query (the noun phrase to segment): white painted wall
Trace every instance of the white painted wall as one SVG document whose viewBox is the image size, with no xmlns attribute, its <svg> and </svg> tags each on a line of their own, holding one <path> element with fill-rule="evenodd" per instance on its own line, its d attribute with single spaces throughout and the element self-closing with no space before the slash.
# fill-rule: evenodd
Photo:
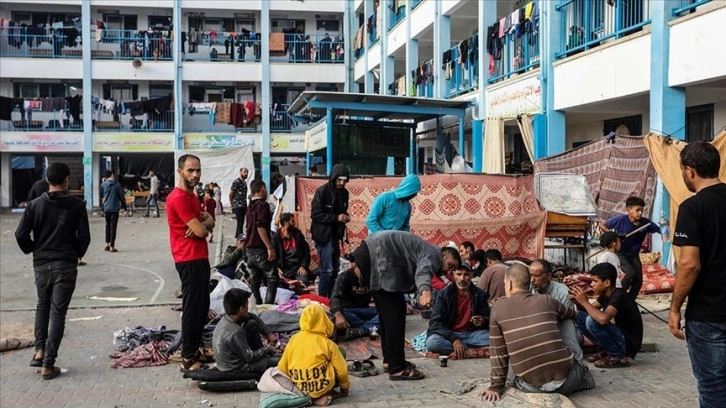
<svg viewBox="0 0 726 408">
<path fill-rule="evenodd" d="M 433 25 L 435 10 L 435 6 L 434 1 L 424 0 L 417 8 L 412 11 L 411 16 L 412 19 L 411 24 L 411 36 L 415 37 L 425 30 Z"/>
<path fill-rule="evenodd" d="M 365 62 L 365 58 L 366 57 L 362 56 L 357 60 L 355 61 L 354 66 L 354 80 L 357 81 L 362 81 L 363 78 L 366 72 Z"/>
<path fill-rule="evenodd" d="M 560 110 L 572 107 L 631 95 L 648 91 L 650 87 L 650 33 L 639 33 L 610 45 L 604 45 L 592 50 L 566 59 L 555 64 L 554 73 L 556 90 L 555 95 L 555 109 Z"/>
<path fill-rule="evenodd" d="M 669 75 L 668 82 L 670 86 L 681 86 L 687 84 L 726 76 L 726 55 L 724 41 L 724 28 L 726 24 L 726 2 L 721 2 L 722 6 L 714 10 L 694 14 L 674 21 L 671 26 L 670 43 Z"/>
<path fill-rule="evenodd" d="M 407 44 L 408 40 L 406 33 L 406 23 L 404 19 L 395 26 L 393 30 L 389 32 L 387 36 L 388 40 L 388 55 L 391 56 L 392 55 L 401 48 Z"/>
<path fill-rule="evenodd" d="M 450 14 L 450 11 L 458 5 L 465 0 L 439 0 L 442 4 L 442 11 L 444 15 Z M 435 1 L 429 1 L 432 3 Z"/>
<path fill-rule="evenodd" d="M 343 13 L 345 9 L 345 1 L 339 0 L 332 1 L 328 0 L 264 0 L 270 2 L 270 11 L 288 11 L 292 12 L 309 11 L 324 13 Z"/>
<path fill-rule="evenodd" d="M 274 82 L 281 82 L 322 83 L 320 82 L 329 83 L 334 82 L 339 83 L 343 83 L 345 79 L 345 68 L 344 64 L 294 64 L 279 63 L 281 64 L 270 64 L 270 80 Z"/>
<path fill-rule="evenodd" d="M 48 6 L 59 5 L 72 5 L 81 6 L 81 0 L 3 0 L 3 4 L 10 4 L 12 3 L 26 5 L 43 5 L 44 7 Z"/>
<path fill-rule="evenodd" d="M 158 7 L 172 9 L 174 0 L 165 0 L 143 1 L 137 1 L 129 2 L 129 0 L 91 0 L 92 7 L 126 7 L 133 3 L 134 8 L 143 8 L 147 7 L 160 8 Z"/>
<path fill-rule="evenodd" d="M 82 79 L 83 68 L 81 59 L 53 59 L 39 58 L 35 59 L 21 58 L 0 58 L 0 75 L 4 78 L 14 78 L 33 79 L 37 78 L 48 79 Z M 52 69 L 48 68 L 52 63 Z"/>
<path fill-rule="evenodd" d="M 173 63 L 170 61 L 143 61 L 141 68 L 135 68 L 130 60 L 92 60 L 92 74 L 94 80 L 116 80 L 120 79 L 133 80 L 173 80 Z"/>
<path fill-rule="evenodd" d="M 184 62 L 182 65 L 183 69 L 182 78 L 186 81 L 236 81 L 257 82 L 261 82 L 261 64 L 252 62 L 238 63 L 228 63 L 212 62 L 197 61 L 193 62 Z M 173 79 L 173 72 L 170 78 Z"/>
<path fill-rule="evenodd" d="M 181 0 L 183 9 L 194 8 L 209 10 L 216 10 L 218 9 L 227 10 L 231 8 L 230 1 L 228 0 Z M 261 0 L 245 0 L 243 1 L 235 2 L 234 7 L 246 10 L 261 10 Z"/>
<path fill-rule="evenodd" d="M 381 62 L 381 45 L 379 40 L 374 46 L 366 49 L 366 53 L 368 54 L 368 69 L 369 71 L 379 66 Z"/>
</svg>

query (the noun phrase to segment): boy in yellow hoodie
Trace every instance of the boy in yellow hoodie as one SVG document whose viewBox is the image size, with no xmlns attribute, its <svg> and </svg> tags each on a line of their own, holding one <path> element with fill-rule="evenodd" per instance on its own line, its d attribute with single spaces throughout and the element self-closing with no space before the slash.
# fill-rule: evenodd
<svg viewBox="0 0 726 408">
<path fill-rule="evenodd" d="M 300 321 L 301 331 L 290 338 L 277 368 L 291 379 L 299 389 L 310 397 L 315 405 L 323 406 L 330 404 L 333 398 L 347 396 L 350 383 L 346 362 L 338 346 L 329 338 L 335 330 L 332 322 L 321 305 L 314 304 L 306 307 L 301 314 Z M 340 386 L 340 394 L 333 391 L 336 386 Z"/>
</svg>

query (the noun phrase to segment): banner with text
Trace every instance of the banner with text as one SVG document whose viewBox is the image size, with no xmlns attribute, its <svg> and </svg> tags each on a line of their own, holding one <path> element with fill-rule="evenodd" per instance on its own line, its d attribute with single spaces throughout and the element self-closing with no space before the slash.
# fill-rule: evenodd
<svg viewBox="0 0 726 408">
<path fill-rule="evenodd" d="M 184 150 L 215 150 L 251 146 L 254 152 L 262 152 L 262 138 L 261 134 L 218 134 L 196 133 L 184 134 Z"/>
<path fill-rule="evenodd" d="M 486 113 L 487 117 L 498 118 L 515 118 L 519 115 L 524 114 L 533 114 L 540 113 L 542 108 L 541 93 L 541 84 L 538 75 L 534 75 L 516 82 L 510 83 L 497 88 L 492 86 L 487 89 L 487 109 Z"/>
<path fill-rule="evenodd" d="M 305 152 L 312 152 L 323 149 L 327 148 L 327 124 L 325 120 L 321 121 L 321 122 L 305 132 Z"/>
<path fill-rule="evenodd" d="M 17 152 L 83 152 L 83 134 L 80 132 L 53 132 L 45 133 L 4 131 L 0 133 L 0 151 Z"/>
<path fill-rule="evenodd" d="M 93 151 L 98 152 L 172 152 L 175 150 L 174 141 L 174 133 L 93 133 Z"/>
</svg>

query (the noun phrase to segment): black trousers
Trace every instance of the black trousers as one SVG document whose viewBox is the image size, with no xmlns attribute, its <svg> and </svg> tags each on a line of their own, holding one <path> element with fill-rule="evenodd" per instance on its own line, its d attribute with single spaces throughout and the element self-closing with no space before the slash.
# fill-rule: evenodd
<svg viewBox="0 0 726 408">
<path fill-rule="evenodd" d="M 246 213 L 246 207 L 240 208 L 232 208 L 236 218 L 236 223 L 235 238 L 244 233 L 244 224 Z"/>
<path fill-rule="evenodd" d="M 106 223 L 105 228 L 105 242 L 111 246 L 111 247 L 115 247 L 115 242 L 119 217 L 119 212 L 104 212 L 105 219 Z"/>
<path fill-rule="evenodd" d="M 619 258 L 621 262 L 621 268 L 625 275 L 625 276 L 622 280 L 622 289 L 626 291 L 634 300 L 638 295 L 643 283 L 642 263 L 638 252 L 636 254 L 626 257 L 622 255 Z"/>
<path fill-rule="evenodd" d="M 54 366 L 64 333 L 66 313 L 76 286 L 77 272 L 77 264 L 66 261 L 53 261 L 34 267 L 35 282 L 37 293 L 37 304 L 35 316 L 35 325 L 34 330 L 36 351 L 44 351 L 43 366 L 48 367 Z"/>
<path fill-rule="evenodd" d="M 404 299 L 404 294 L 399 292 L 388 292 L 380 290 L 372 292 L 373 297 L 379 317 L 380 326 L 379 333 L 381 337 L 381 343 L 383 354 L 384 362 L 388 364 L 389 369 L 389 373 L 397 373 L 405 368 L 405 355 L 404 350 L 406 314 L 406 303 Z"/>
<path fill-rule="evenodd" d="M 181 329 L 182 339 L 182 358 L 189 360 L 194 358 L 199 348 L 203 345 L 202 338 L 205 324 L 207 323 L 210 304 L 209 288 L 210 274 L 210 265 L 207 259 L 182 262 L 174 264 L 181 280 L 182 288 L 182 325 Z"/>
</svg>

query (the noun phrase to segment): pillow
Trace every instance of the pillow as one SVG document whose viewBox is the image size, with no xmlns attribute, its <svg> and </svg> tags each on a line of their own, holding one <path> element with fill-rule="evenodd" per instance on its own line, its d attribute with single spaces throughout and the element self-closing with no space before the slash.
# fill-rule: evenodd
<svg viewBox="0 0 726 408">
<path fill-rule="evenodd" d="M 307 395 L 299 396 L 281 393 L 263 393 L 260 394 L 260 399 L 259 408 L 290 408 L 305 407 L 311 404 L 311 400 Z"/>
</svg>

